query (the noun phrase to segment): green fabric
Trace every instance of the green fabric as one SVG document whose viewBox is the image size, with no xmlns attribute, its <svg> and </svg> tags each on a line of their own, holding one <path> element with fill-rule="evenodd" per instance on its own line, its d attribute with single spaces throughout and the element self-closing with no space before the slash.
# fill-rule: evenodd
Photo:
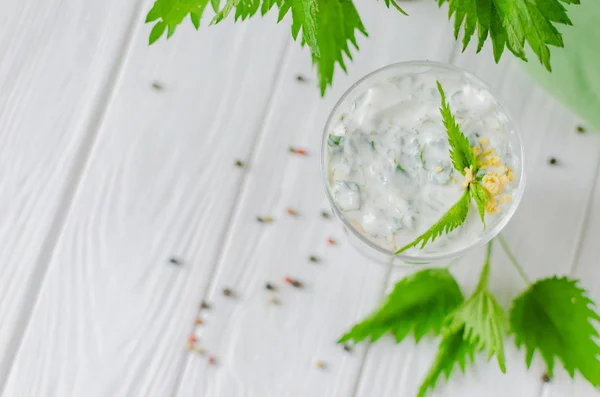
<svg viewBox="0 0 600 397">
<path fill-rule="evenodd" d="M 528 55 L 529 63 L 524 63 L 525 67 L 537 82 L 580 117 L 591 127 L 600 132 L 600 0 L 582 0 L 582 5 L 567 5 L 567 12 L 574 26 L 566 26 L 558 25 L 564 39 L 564 48 L 552 48 L 551 56 L 552 74 L 545 70 L 531 51 Z"/>
</svg>

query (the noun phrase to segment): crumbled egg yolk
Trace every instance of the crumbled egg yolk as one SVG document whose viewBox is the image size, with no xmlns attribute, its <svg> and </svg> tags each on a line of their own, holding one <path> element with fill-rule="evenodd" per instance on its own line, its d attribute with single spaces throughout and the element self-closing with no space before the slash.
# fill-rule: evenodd
<svg viewBox="0 0 600 397">
<path fill-rule="evenodd" d="M 486 213 L 493 214 L 497 212 L 499 204 L 506 204 L 512 202 L 512 194 L 507 194 L 501 195 L 504 190 L 504 186 L 510 183 L 514 178 L 514 172 L 510 167 L 506 167 L 502 162 L 501 158 L 497 155 L 494 148 L 490 147 L 482 151 L 482 147 L 489 146 L 489 139 L 485 138 L 479 138 L 479 144 L 471 148 L 477 160 L 478 168 L 487 171 L 481 180 L 481 184 L 489 194 L 489 198 L 484 205 Z M 466 189 L 473 180 L 472 167 L 465 168 L 465 178 L 462 185 Z M 493 197 L 497 196 L 497 200 Z"/>
<path fill-rule="evenodd" d="M 510 194 L 504 194 L 498 198 L 498 202 L 502 204 L 511 203 L 512 201 L 512 195 Z"/>
<path fill-rule="evenodd" d="M 492 155 L 494 156 L 488 156 L 486 159 L 486 161 L 488 165 L 493 167 L 497 167 L 501 166 L 502 163 L 500 157 L 496 155 Z"/>
<path fill-rule="evenodd" d="M 490 214 L 494 214 L 498 209 L 498 204 L 496 200 L 492 198 L 491 198 L 484 204 L 486 212 Z"/>
<path fill-rule="evenodd" d="M 514 178 L 514 174 L 513 170 L 509 167 L 508 169 L 507 167 L 506 175 L 509 181 L 512 181 Z"/>
<path fill-rule="evenodd" d="M 498 174 L 494 173 L 488 173 L 483 177 L 482 182 L 483 185 L 490 194 L 490 195 L 495 196 L 503 192 L 503 185 Z"/>
<path fill-rule="evenodd" d="M 483 157 L 489 156 L 495 154 L 495 149 L 491 148 L 489 148 L 485 150 L 481 153 L 481 156 L 485 156 Z"/>
</svg>

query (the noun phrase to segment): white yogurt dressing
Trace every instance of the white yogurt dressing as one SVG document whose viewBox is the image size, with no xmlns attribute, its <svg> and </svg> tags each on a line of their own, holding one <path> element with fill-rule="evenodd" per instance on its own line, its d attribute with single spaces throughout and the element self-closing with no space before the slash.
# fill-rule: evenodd
<svg viewBox="0 0 600 397">
<path fill-rule="evenodd" d="M 439 109 L 441 100 L 436 84 L 436 79 L 441 82 L 453 113 L 472 146 L 479 146 L 483 152 L 487 147 L 492 148 L 505 166 L 515 170 L 521 169 L 518 148 L 512 146 L 509 134 L 513 134 L 509 120 L 490 93 L 482 87 L 470 83 L 457 72 L 446 71 L 433 76 L 431 72 L 381 78 L 351 97 L 355 98 L 338 108 L 329 125 L 325 164 L 330 191 L 338 208 L 358 231 L 380 247 L 393 252 L 414 240 L 436 222 L 464 194 L 463 175 L 454 169 L 450 160 L 448 139 Z M 422 250 L 413 248 L 406 252 L 414 255 L 453 252 L 470 245 L 481 237 L 484 230 L 475 203 L 471 203 L 467 221 L 461 227 L 429 244 Z M 487 229 L 493 228 L 510 208 L 510 204 L 501 204 L 493 215 L 486 214 Z M 513 181 L 503 186 L 504 194 L 510 195 L 518 183 Z"/>
</svg>

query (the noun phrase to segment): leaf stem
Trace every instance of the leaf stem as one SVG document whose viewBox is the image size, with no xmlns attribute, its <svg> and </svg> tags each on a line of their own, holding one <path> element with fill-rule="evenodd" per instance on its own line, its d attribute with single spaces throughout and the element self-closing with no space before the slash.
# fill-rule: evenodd
<svg viewBox="0 0 600 397">
<path fill-rule="evenodd" d="M 524 270 L 524 269 L 517 260 L 516 258 L 509 248 L 507 242 L 501 234 L 498 234 L 497 238 L 506 254 L 511 262 L 518 272 L 520 276 L 526 283 L 530 285 L 532 284 L 530 280 Z"/>
<path fill-rule="evenodd" d="M 487 246 L 486 255 L 485 261 L 482 269 L 479 282 L 476 291 L 487 287 L 489 275 L 490 266 L 493 240 L 488 242 Z"/>
</svg>

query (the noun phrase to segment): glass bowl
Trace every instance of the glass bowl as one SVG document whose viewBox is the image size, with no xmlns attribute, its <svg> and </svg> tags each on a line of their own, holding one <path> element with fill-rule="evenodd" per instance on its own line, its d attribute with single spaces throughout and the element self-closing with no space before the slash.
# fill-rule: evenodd
<svg viewBox="0 0 600 397">
<path fill-rule="evenodd" d="M 335 214 L 348 231 L 347 235 L 352 245 L 361 253 L 367 257 L 381 263 L 398 265 L 429 264 L 442 266 L 472 250 L 485 244 L 495 237 L 507 224 L 517 209 L 525 187 L 525 175 L 523 165 L 524 154 L 522 139 L 504 107 L 498 99 L 482 81 L 473 75 L 452 65 L 429 61 L 412 61 L 392 64 L 377 70 L 360 79 L 347 90 L 338 101 L 329 115 L 323 132 L 321 154 L 321 171 L 327 197 Z M 356 228 L 337 205 L 329 180 L 328 157 L 328 137 L 332 130 L 332 123 L 341 117 L 352 112 L 356 100 L 362 97 L 376 84 L 383 81 L 417 74 L 420 78 L 431 79 L 433 85 L 437 79 L 446 88 L 445 81 L 459 82 L 465 86 L 484 93 L 494 100 L 499 122 L 505 130 L 511 150 L 515 178 L 512 183 L 512 201 L 498 220 L 483 230 L 477 238 L 451 251 L 409 253 L 405 252 L 397 254 L 371 240 Z"/>
</svg>

